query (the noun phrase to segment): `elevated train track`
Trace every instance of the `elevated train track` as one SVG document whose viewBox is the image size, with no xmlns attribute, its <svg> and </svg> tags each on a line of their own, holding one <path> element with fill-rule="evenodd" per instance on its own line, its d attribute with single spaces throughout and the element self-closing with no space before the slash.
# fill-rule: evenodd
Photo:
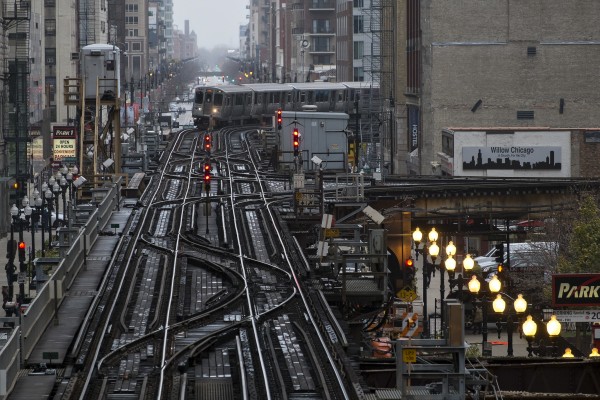
<svg viewBox="0 0 600 400">
<path fill-rule="evenodd" d="M 70 383 L 71 398 L 167 399 L 176 398 L 233 399 L 246 398 L 289 399 L 298 397 L 320 399 L 348 399 L 361 397 L 362 389 L 340 350 L 332 313 L 306 283 L 308 265 L 286 229 L 279 225 L 276 208 L 292 196 L 282 185 L 280 177 L 271 179 L 261 171 L 252 141 L 254 129 L 223 129 L 213 133 L 221 148 L 209 158 L 215 172 L 210 193 L 204 192 L 198 166 L 209 156 L 201 150 L 196 130 L 184 131 L 175 139 L 162 157 L 160 169 L 151 179 L 115 257 L 116 261 L 104 280 L 96 303 L 85 324 L 87 328 L 76 351 L 79 378 Z M 207 203 L 210 215 L 204 214 Z"/>
</svg>

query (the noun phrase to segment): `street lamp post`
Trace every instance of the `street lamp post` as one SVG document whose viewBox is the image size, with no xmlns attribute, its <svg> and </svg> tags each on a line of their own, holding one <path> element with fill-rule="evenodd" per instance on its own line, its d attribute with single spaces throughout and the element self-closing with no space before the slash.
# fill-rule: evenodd
<svg viewBox="0 0 600 400">
<path fill-rule="evenodd" d="M 557 320 L 556 315 L 552 315 L 550 321 L 546 325 L 547 331 L 551 344 L 552 350 L 551 348 L 551 353 L 552 357 L 557 357 L 557 353 L 556 338 L 560 335 L 561 327 L 561 323 Z"/>
<path fill-rule="evenodd" d="M 513 315 L 520 316 L 525 312 L 527 308 L 527 303 L 520 293 L 515 301 L 514 299 L 514 308 L 515 314 L 509 311 L 507 317 L 507 338 L 508 336 L 507 345 L 507 356 L 511 357 L 514 355 L 513 350 Z M 493 302 L 493 308 L 495 312 L 500 314 L 504 313 L 506 307 L 506 303 L 503 298 L 501 294 L 497 294 L 496 298 Z M 506 293 L 505 295 L 510 298 Z"/>
<path fill-rule="evenodd" d="M 561 323 L 557 320 L 555 315 L 552 315 L 550 319 L 546 325 L 546 329 L 551 343 L 551 357 L 557 357 L 556 338 L 560 335 L 561 327 Z M 530 314 L 522 325 L 522 329 L 528 343 L 527 352 L 528 350 L 528 357 L 532 357 L 534 348 L 533 343 L 535 336 L 537 332 L 537 325 Z"/>
<path fill-rule="evenodd" d="M 60 185 L 63 203 L 63 221 L 67 219 L 68 218 L 67 214 L 66 199 L 66 193 L 68 185 L 67 179 L 63 176 L 60 180 Z"/>
<path fill-rule="evenodd" d="M 45 199 L 46 203 L 46 214 L 47 218 L 46 218 L 48 225 L 48 241 L 49 239 L 48 249 L 52 249 L 52 222 L 51 218 L 52 206 L 52 198 L 53 194 L 48 184 L 43 195 Z M 42 214 L 42 225 L 44 224 L 44 219 Z M 42 213 L 45 211 L 42 208 Z"/>
<path fill-rule="evenodd" d="M 428 252 L 432 260 L 433 268 L 437 267 L 435 263 L 439 253 L 439 247 L 436 243 L 438 238 L 438 234 L 435 228 L 432 228 L 428 234 L 428 238 L 430 243 L 428 247 Z M 441 281 L 440 288 L 440 293 L 443 302 L 444 292 L 444 287 L 443 276 L 440 271 L 440 277 Z M 440 321 L 441 323 L 442 331 L 443 333 L 443 313 L 442 311 Z M 425 266 L 425 259 L 424 264 Z"/>
<path fill-rule="evenodd" d="M 481 334 L 482 332 L 482 347 L 484 351 L 487 341 L 487 336 L 488 332 L 487 330 L 488 318 L 487 320 L 488 312 L 488 295 L 498 293 L 501 288 L 501 283 L 495 274 L 488 284 L 488 291 L 481 292 L 482 321 Z M 475 295 L 480 295 L 480 291 L 481 285 L 479 281 L 474 274 L 468 284 L 469 291 Z"/>
<path fill-rule="evenodd" d="M 423 338 L 429 338 L 429 332 L 427 308 L 427 283 L 426 260 L 424 256 L 422 272 L 423 277 L 422 282 L 423 311 Z M 422 233 L 418 226 L 412 234 L 412 237 L 415 244 L 415 257 L 418 261 L 419 245 L 422 239 Z"/>
</svg>

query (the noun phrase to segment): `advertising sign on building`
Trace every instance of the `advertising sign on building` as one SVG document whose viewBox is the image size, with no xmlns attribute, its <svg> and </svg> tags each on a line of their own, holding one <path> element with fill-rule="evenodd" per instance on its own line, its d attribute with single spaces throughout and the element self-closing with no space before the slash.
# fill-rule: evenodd
<svg viewBox="0 0 600 400">
<path fill-rule="evenodd" d="M 462 147 L 462 154 L 463 170 L 482 170 L 499 169 L 522 170 L 560 170 L 562 166 L 561 161 L 561 147 L 555 146 L 489 146 L 487 147 L 480 146 L 476 147 Z"/>
<path fill-rule="evenodd" d="M 76 158 L 76 127 L 72 126 L 53 126 L 53 157 L 54 161 L 62 161 L 66 159 L 72 159 Z"/>
<path fill-rule="evenodd" d="M 563 306 L 570 307 L 593 306 L 600 306 L 600 274 L 554 274 L 552 277 L 552 300 L 554 308 Z"/>
</svg>

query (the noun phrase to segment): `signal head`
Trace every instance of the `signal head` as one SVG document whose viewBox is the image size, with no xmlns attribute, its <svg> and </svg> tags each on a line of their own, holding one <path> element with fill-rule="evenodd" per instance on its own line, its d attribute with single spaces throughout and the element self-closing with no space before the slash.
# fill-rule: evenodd
<svg viewBox="0 0 600 400">
<path fill-rule="evenodd" d="M 26 247 L 26 246 L 25 242 L 22 242 L 22 241 L 18 243 L 18 247 L 20 250 L 24 250 Z"/>
<path fill-rule="evenodd" d="M 406 258 L 404 265 L 408 268 L 412 268 L 414 266 L 414 262 L 412 258 L 408 258 L 407 260 Z"/>
</svg>

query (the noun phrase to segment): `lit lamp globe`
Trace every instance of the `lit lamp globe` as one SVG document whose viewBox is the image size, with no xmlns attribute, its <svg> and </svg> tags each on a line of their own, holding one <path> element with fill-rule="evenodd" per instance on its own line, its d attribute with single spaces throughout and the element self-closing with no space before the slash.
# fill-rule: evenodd
<svg viewBox="0 0 600 400">
<path fill-rule="evenodd" d="M 493 302 L 493 308 L 496 313 L 503 313 L 506 307 L 506 303 L 500 294 L 498 294 L 496 298 Z"/>
<path fill-rule="evenodd" d="M 446 254 L 449 256 L 454 256 L 456 253 L 456 247 L 451 240 L 446 247 Z"/>
<path fill-rule="evenodd" d="M 435 228 L 432 228 L 430 232 L 428 234 L 428 238 L 430 242 L 436 242 L 438 238 L 438 234 Z"/>
<path fill-rule="evenodd" d="M 573 356 L 572 351 L 570 348 L 565 348 L 565 353 L 561 356 L 564 358 L 574 358 L 574 354 Z"/>
<path fill-rule="evenodd" d="M 452 272 L 455 270 L 456 266 L 456 260 L 451 256 L 453 255 L 449 255 L 447 259 L 445 261 L 445 265 L 446 269 L 450 272 Z"/>
<path fill-rule="evenodd" d="M 556 319 L 556 315 L 552 315 L 550 321 L 549 320 L 546 326 L 547 330 L 547 332 L 550 337 L 555 337 L 559 335 L 561 330 L 561 326 L 560 322 Z"/>
<path fill-rule="evenodd" d="M 498 293 L 501 289 L 501 282 L 495 274 L 489 282 L 489 288 L 491 293 Z"/>
<path fill-rule="evenodd" d="M 434 259 L 439 255 L 439 247 L 434 241 L 429 247 L 428 251 L 433 260 Z"/>
<path fill-rule="evenodd" d="M 522 328 L 523 333 L 526 337 L 533 338 L 537 332 L 537 325 L 535 321 L 533 321 L 532 316 L 528 314 L 526 321 L 523 323 Z"/>
<path fill-rule="evenodd" d="M 597 348 L 595 346 L 593 349 L 592 347 L 591 353 L 589 355 L 590 358 L 595 357 L 600 357 L 600 355 Z"/>
<path fill-rule="evenodd" d="M 514 308 L 517 314 L 521 314 L 525 312 L 527 308 L 527 301 L 524 299 L 522 294 L 518 294 L 517 298 L 514 302 Z"/>
<path fill-rule="evenodd" d="M 480 283 L 475 275 L 473 275 L 471 280 L 468 283 L 468 287 L 470 292 L 476 294 L 479 292 L 480 288 Z"/>
<path fill-rule="evenodd" d="M 470 254 L 468 254 L 465 257 L 464 261 L 463 259 L 463 267 L 465 271 L 469 271 L 473 269 L 474 267 L 474 260 L 472 259 Z"/>
<path fill-rule="evenodd" d="M 418 226 L 412 234 L 413 241 L 416 243 L 420 243 L 422 239 L 423 235 Z"/>
</svg>

